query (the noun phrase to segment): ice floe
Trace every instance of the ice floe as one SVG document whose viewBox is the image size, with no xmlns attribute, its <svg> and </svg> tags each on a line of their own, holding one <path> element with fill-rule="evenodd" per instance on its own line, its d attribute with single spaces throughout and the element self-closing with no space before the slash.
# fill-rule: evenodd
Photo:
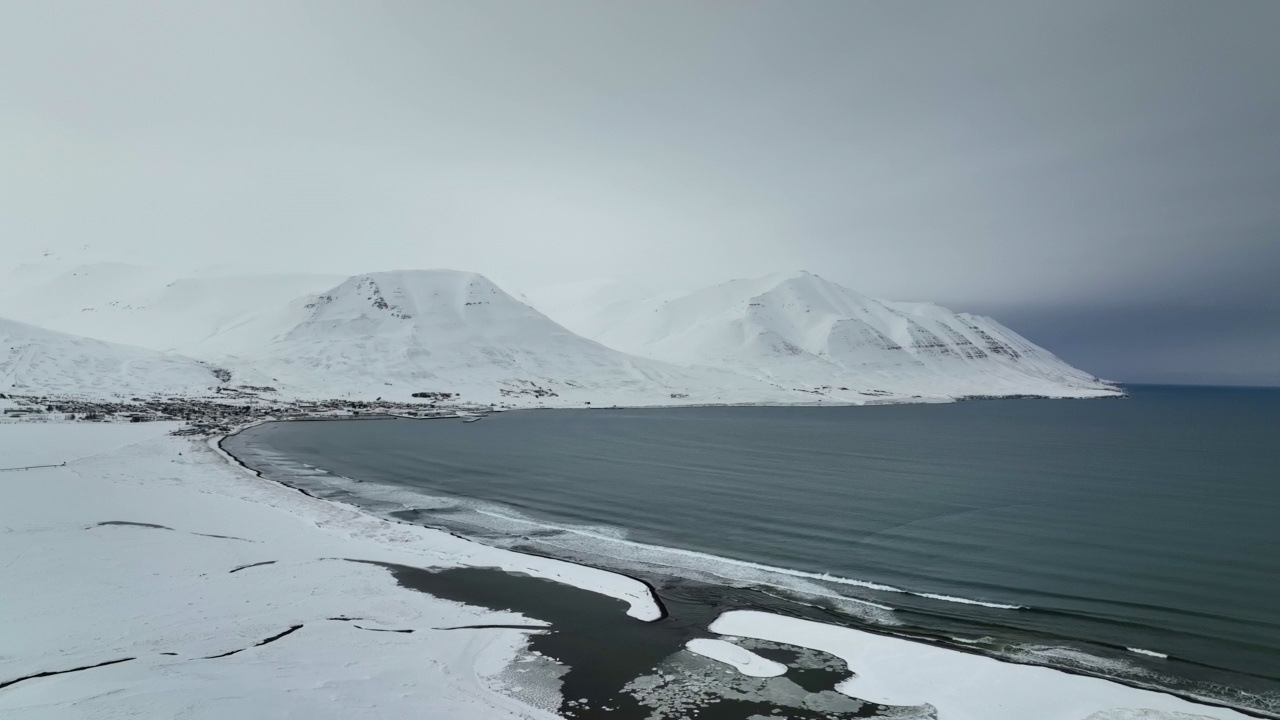
<svg viewBox="0 0 1280 720">
<path fill-rule="evenodd" d="M 785 665 L 762 657 L 751 651 L 727 641 L 707 638 L 689 640 L 685 647 L 690 651 L 708 658 L 730 665 L 743 674 L 754 677 L 776 677 L 784 674 L 787 669 Z"/>
</svg>

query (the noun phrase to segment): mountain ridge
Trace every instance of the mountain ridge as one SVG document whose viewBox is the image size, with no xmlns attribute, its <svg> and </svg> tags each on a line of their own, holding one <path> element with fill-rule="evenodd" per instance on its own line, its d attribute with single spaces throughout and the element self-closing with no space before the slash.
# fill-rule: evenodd
<svg viewBox="0 0 1280 720">
<path fill-rule="evenodd" d="M 234 366 L 250 365 L 280 387 L 299 394 L 323 396 L 326 386 L 367 395 L 405 397 L 414 392 L 460 392 L 469 399 L 490 402 L 538 400 L 547 405 L 598 402 L 642 404 L 696 397 L 708 403 L 731 402 L 733 393 L 771 394 L 759 383 L 711 370 L 683 369 L 658 361 L 631 356 L 575 334 L 476 273 L 448 270 L 414 270 L 369 273 L 353 276 L 303 303 L 295 323 L 227 362 Z"/>
<path fill-rule="evenodd" d="M 607 283 L 581 283 L 579 289 L 604 294 L 607 303 L 581 302 L 569 328 L 477 273 L 443 269 L 382 271 L 341 278 L 296 275 L 218 275 L 176 279 L 153 277 L 137 266 L 99 264 L 44 274 L 31 269 L 29 285 L 0 304 L 92 333 L 102 340 L 127 339 L 134 345 L 189 355 L 170 362 L 214 363 L 235 373 L 235 383 L 277 387 L 281 397 L 408 399 L 416 392 L 461 392 L 471 401 L 526 406 L 863 403 L 895 401 L 941 401 L 976 396 L 1100 397 L 1121 394 L 1114 386 L 1076 369 L 989 318 L 950 311 L 931 303 L 898 303 L 874 299 L 804 271 L 736 280 L 665 298 L 634 300 L 635 288 L 619 293 Z M 47 335 L 48 357 L 85 352 L 66 339 Z M 53 387 L 73 388 L 73 367 L 65 365 Z M 140 348 L 88 352 L 93 357 L 147 353 Z M 191 380 L 168 379 L 166 387 L 196 387 Z M 41 288 L 61 288 L 64 294 L 42 294 Z"/>
<path fill-rule="evenodd" d="M 681 364 L 717 367 L 810 390 L 846 388 L 850 391 L 949 398 L 996 395 L 1095 396 L 1119 394 L 1115 386 L 1071 366 L 990 318 L 952 311 L 932 303 L 905 303 L 873 299 L 807 271 L 725 282 L 664 301 L 634 304 L 629 313 L 620 313 L 616 304 L 607 319 L 579 318 L 575 329 L 608 345 L 643 356 Z"/>
</svg>

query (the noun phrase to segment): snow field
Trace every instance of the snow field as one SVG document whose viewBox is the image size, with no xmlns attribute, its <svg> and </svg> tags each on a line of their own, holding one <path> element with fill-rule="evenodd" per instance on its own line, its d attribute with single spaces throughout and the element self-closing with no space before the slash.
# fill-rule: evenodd
<svg viewBox="0 0 1280 720">
<path fill-rule="evenodd" d="M 905 706 L 931 705 L 937 709 L 937 717 L 947 720 L 1148 720 L 1244 720 L 1250 716 L 1228 709 L 1197 704 L 1170 695 L 1142 690 L 1101 679 L 1066 673 L 1043 667 L 1015 664 L 918 642 L 758 611 L 729 611 L 712 623 L 709 630 L 723 635 L 753 638 L 823 651 L 844 660 L 854 675 L 837 686 L 837 690 L 847 695 L 877 703 Z"/>
<path fill-rule="evenodd" d="M 469 607 L 399 587 L 387 570 L 356 559 L 424 567 L 496 566 L 619 596 L 637 617 L 652 618 L 660 612 L 644 584 L 622 576 L 489 548 L 428 529 L 386 522 L 279 486 L 229 466 L 202 442 L 166 436 L 173 423 L 89 424 L 0 424 L 0 462 L 6 466 L 68 462 L 65 466 L 0 474 L 5 499 L 0 505 L 0 614 L 6 627 L 0 667 L 1 718 L 178 717 L 544 717 L 548 714 L 508 698 L 501 675 L 523 651 L 526 631 L 510 629 L 438 629 L 479 624 L 537 624 L 516 614 Z M 44 677 L 24 678 L 119 661 L 114 664 Z"/>
</svg>

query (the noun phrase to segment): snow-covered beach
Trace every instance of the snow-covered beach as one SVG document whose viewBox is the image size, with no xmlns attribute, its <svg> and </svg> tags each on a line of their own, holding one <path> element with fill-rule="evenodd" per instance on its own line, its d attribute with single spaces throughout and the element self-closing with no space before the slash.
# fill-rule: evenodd
<svg viewBox="0 0 1280 720">
<path fill-rule="evenodd" d="M 427 567 L 488 566 L 558 580 L 623 599 L 618 611 L 651 620 L 659 613 L 645 585 L 618 575 L 485 547 L 426 528 L 395 525 L 254 477 L 224 461 L 205 441 L 167 436 L 176 425 L 165 423 L 115 424 L 27 423 L 0 425 L 2 466 L 58 465 L 54 467 L 0 473 L 6 499 L 0 506 L 0 616 L 6 629 L 0 662 L 0 716 L 30 718 L 129 716 L 156 717 L 403 717 L 426 713 L 441 717 L 537 717 L 542 711 L 514 700 L 503 670 L 522 653 L 526 631 L 505 628 L 441 629 L 475 625 L 541 625 L 537 620 L 465 606 L 399 587 L 386 569 L 345 558 Z"/>
<path fill-rule="evenodd" d="M 425 568 L 483 567 L 548 579 L 618 600 L 616 615 L 642 629 L 663 614 L 646 585 L 621 575 L 477 544 L 439 531 L 375 518 L 351 507 L 313 498 L 248 473 L 203 440 L 169 436 L 174 424 L 0 423 L 2 466 L 55 466 L 0 473 L 7 501 L 0 506 L 0 613 L 9 629 L 0 663 L 0 717 L 403 717 L 548 717 L 575 707 L 558 696 L 549 661 L 529 652 L 527 642 L 543 619 L 473 607 L 402 587 L 386 566 Z M 799 697 L 791 716 L 808 717 L 818 701 L 882 703 L 899 717 L 1022 719 L 1033 708 L 1037 718 L 1071 720 L 1180 720 L 1247 717 L 1242 713 L 1043 668 L 1033 668 L 767 613 L 730 613 L 696 634 L 719 641 L 697 643 L 673 657 L 677 668 L 699 668 L 728 689 L 715 691 L 756 699 Z M 727 647 L 744 637 L 820 651 L 845 660 L 844 681 L 817 693 L 797 690 L 785 667 Z M 652 700 L 658 718 L 681 707 L 669 700 Z M 658 685 L 680 674 L 663 664 Z M 661 695 L 650 686 L 636 695 Z"/>
</svg>

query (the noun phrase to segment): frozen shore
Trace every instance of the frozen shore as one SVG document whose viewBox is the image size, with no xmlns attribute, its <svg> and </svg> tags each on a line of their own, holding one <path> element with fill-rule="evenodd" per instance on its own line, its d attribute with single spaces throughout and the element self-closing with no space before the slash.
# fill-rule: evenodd
<svg viewBox="0 0 1280 720">
<path fill-rule="evenodd" d="M 440 531 L 382 520 L 342 504 L 316 499 L 248 472 L 206 440 L 170 436 L 174 423 L 0 423 L 0 467 L 52 466 L 0 472 L 0 618 L 6 631 L 0 654 L 0 718 L 194 717 L 552 717 L 561 704 L 555 675 L 532 672 L 530 639 L 555 618 L 489 609 L 438 598 L 405 586 L 390 568 L 493 568 L 549 580 L 617 600 L 617 617 L 656 621 L 664 612 L 645 583 L 615 573 L 485 546 Z M 791 697 L 794 710 L 818 711 L 812 702 L 868 702 L 892 708 L 893 716 L 961 720 L 1241 720 L 1247 715 L 1093 678 L 1005 662 L 934 646 L 770 613 L 735 611 L 682 628 L 679 623 L 634 623 L 635 640 L 650 632 L 672 635 L 672 658 L 646 678 L 659 687 L 685 669 L 709 668 L 722 689 L 694 689 L 768 703 Z M 753 641 L 816 651 L 844 662 L 826 689 L 801 690 L 798 664 L 756 654 Z"/>
<path fill-rule="evenodd" d="M 854 675 L 838 685 L 839 692 L 887 705 L 935 708 L 937 718 L 949 720 L 1202 720 L 1244 720 L 1248 716 L 1230 709 L 1194 703 L 1175 696 L 1133 688 L 1107 680 L 1067 673 L 1044 667 L 1021 665 L 904 639 L 764 612 L 746 610 L 725 612 L 709 629 L 726 636 L 764 640 L 821 651 L 843 659 Z"/>
<path fill-rule="evenodd" d="M 524 652 L 527 629 L 492 627 L 453 630 L 461 626 L 542 625 L 521 615 L 466 606 L 400 587 L 386 568 L 352 559 L 424 567 L 485 566 L 547 578 L 619 598 L 619 611 L 647 620 L 661 613 L 644 584 L 619 575 L 481 546 L 442 532 L 388 522 L 266 482 L 226 463 L 202 440 L 167 436 L 177 424 L 0 423 L 0 466 L 59 465 L 0 473 L 5 500 L 0 506 L 0 614 L 5 630 L 0 659 L 0 718 L 155 717 L 543 717 L 551 714 L 512 699 L 507 666 Z M 554 709 L 560 700 L 552 696 L 538 705 Z"/>
</svg>

